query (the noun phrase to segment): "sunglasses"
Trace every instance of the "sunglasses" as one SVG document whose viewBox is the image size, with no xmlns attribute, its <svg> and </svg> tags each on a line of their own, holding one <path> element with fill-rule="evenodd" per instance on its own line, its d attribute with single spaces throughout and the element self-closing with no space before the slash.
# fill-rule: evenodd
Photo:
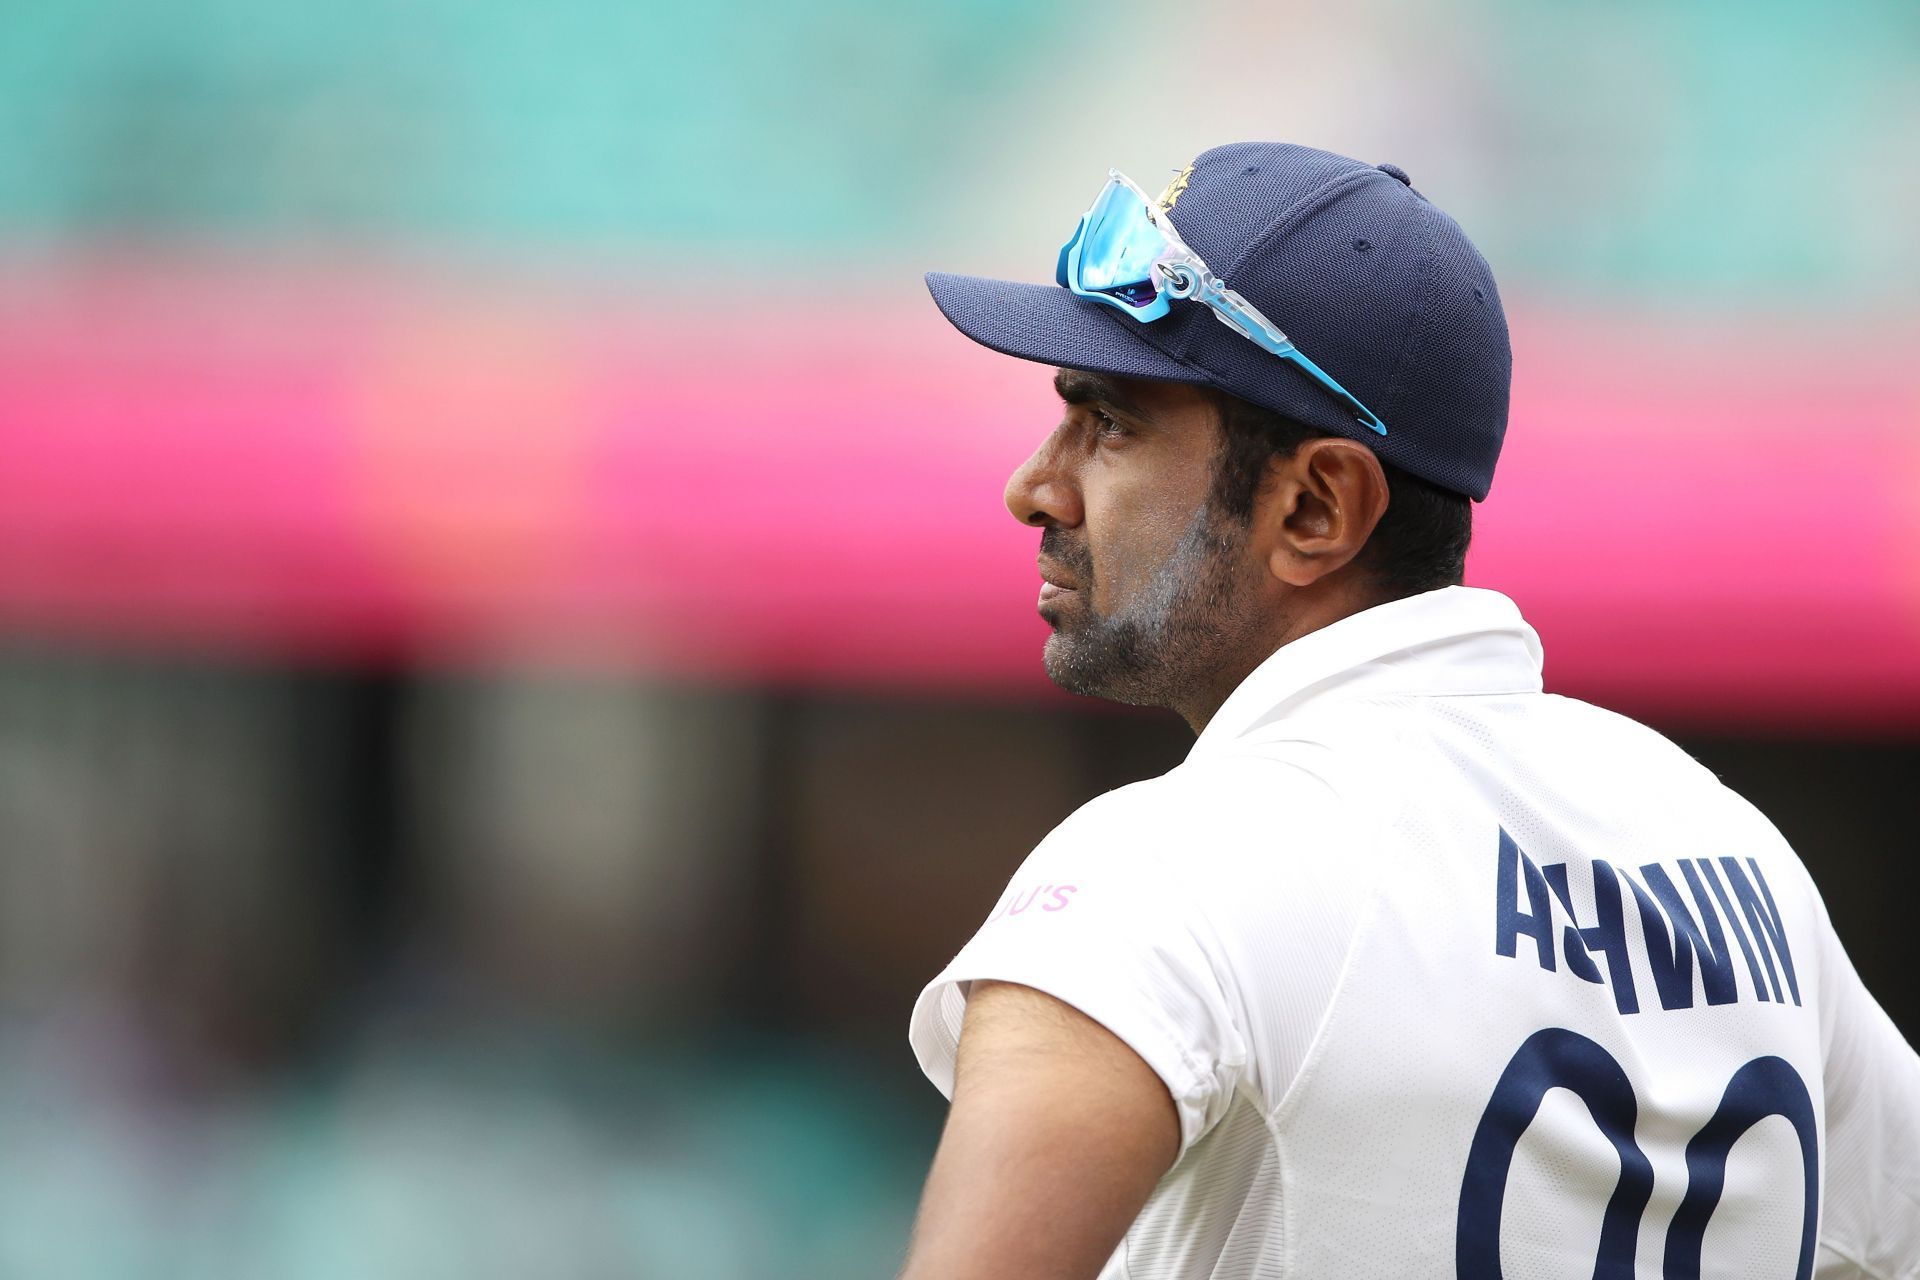
<svg viewBox="0 0 1920 1280">
<path fill-rule="evenodd" d="M 1194 300 L 1208 307 L 1217 319 L 1270 353 L 1293 363 L 1339 401 L 1359 424 L 1383 436 L 1388 430 L 1382 421 L 1294 345 L 1286 334 L 1210 271 L 1200 256 L 1184 243 L 1164 212 L 1135 184 L 1117 170 L 1110 170 L 1107 182 L 1059 254 L 1056 281 L 1074 293 L 1113 307 L 1144 324 L 1167 316 L 1174 300 Z"/>
</svg>

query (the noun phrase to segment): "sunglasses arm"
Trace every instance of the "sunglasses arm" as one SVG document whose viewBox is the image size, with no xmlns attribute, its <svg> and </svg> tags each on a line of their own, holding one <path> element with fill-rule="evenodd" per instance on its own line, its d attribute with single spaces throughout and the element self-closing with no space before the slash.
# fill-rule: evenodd
<svg viewBox="0 0 1920 1280">
<path fill-rule="evenodd" d="M 1202 301 L 1220 321 L 1275 355 L 1293 362 L 1343 404 L 1359 424 L 1381 435 L 1388 434 L 1384 423 L 1341 385 L 1296 348 L 1287 335 L 1264 316 L 1252 304 L 1213 275 L 1196 255 L 1166 260 L 1155 265 L 1172 297 Z"/>
</svg>

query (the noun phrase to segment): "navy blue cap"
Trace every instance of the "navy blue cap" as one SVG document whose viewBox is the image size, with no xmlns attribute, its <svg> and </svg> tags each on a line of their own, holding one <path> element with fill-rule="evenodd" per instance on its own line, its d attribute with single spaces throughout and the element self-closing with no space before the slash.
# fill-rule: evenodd
<svg viewBox="0 0 1920 1280">
<path fill-rule="evenodd" d="M 1183 238 L 1217 275 L 1287 333 L 1297 347 L 1381 418 L 1389 430 L 1383 438 L 1357 422 L 1312 378 L 1220 323 L 1203 304 L 1176 301 L 1168 316 L 1145 325 L 1065 288 L 930 272 L 925 279 L 946 318 L 970 338 L 1004 354 L 1064 367 L 1210 386 L 1328 433 L 1362 440 L 1388 463 L 1478 501 L 1489 491 L 1507 420 L 1511 356 L 1504 314 L 1489 266 L 1456 223 L 1412 187 L 1406 172 L 1288 143 L 1237 143 L 1200 155 L 1168 216 Z M 1038 246 L 1035 260 L 1051 262 L 1056 245 Z M 1071 231 L 1076 208 L 1062 215 L 1061 240 Z"/>
</svg>

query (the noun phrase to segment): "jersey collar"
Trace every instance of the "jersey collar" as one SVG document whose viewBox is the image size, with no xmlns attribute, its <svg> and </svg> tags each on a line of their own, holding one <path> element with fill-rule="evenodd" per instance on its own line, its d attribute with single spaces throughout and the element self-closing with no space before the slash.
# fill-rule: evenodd
<svg viewBox="0 0 1920 1280">
<path fill-rule="evenodd" d="M 1321 701 L 1355 697 L 1535 693 L 1542 691 L 1542 650 L 1538 636 L 1509 598 L 1498 592 L 1481 588 L 1448 587 L 1369 608 L 1288 643 L 1265 660 L 1234 690 L 1200 735 L 1189 758 L 1222 750 L 1266 725 Z"/>
</svg>

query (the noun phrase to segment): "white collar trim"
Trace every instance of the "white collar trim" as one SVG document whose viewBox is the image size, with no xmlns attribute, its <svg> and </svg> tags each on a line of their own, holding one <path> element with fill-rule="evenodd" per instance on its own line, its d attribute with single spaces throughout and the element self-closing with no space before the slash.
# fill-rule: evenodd
<svg viewBox="0 0 1920 1280">
<path fill-rule="evenodd" d="M 1254 669 L 1221 706 L 1197 740 L 1188 759 L 1217 751 L 1312 702 L 1353 696 L 1537 693 L 1542 690 L 1542 648 L 1537 634 L 1506 595 L 1481 588 L 1448 587 L 1368 608 L 1284 645 Z"/>
</svg>

